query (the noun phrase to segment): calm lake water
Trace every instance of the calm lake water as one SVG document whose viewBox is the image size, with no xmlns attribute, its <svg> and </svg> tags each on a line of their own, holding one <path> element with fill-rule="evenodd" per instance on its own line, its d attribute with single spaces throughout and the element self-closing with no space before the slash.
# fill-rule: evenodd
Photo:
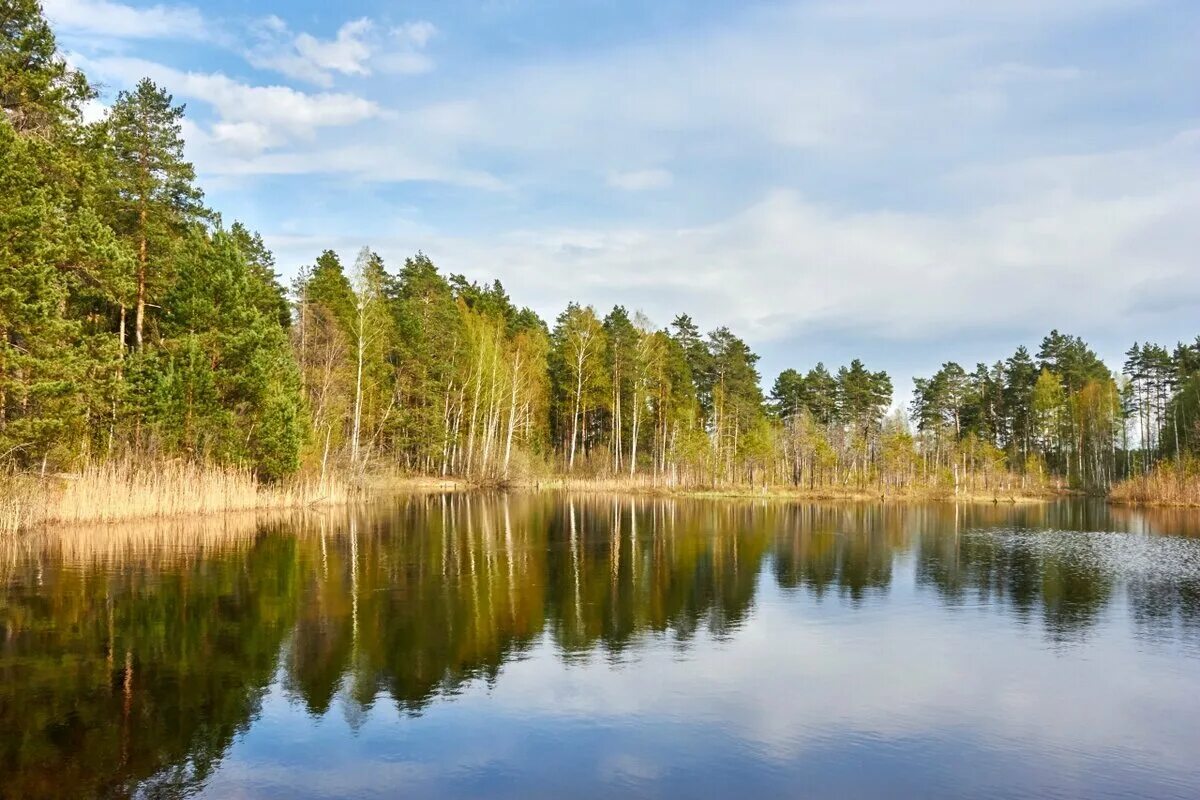
<svg viewBox="0 0 1200 800">
<path fill-rule="evenodd" d="M 538 495 L 434 495 L 265 522 L 236 518 L 48 533 L 0 544 L 0 796 L 8 798 L 120 796 L 237 798 L 432 797 L 990 797 L 1005 798 L 1200 797 L 1200 514 L 1118 510 L 1079 502 L 1029 507 L 770 504 Z"/>
</svg>

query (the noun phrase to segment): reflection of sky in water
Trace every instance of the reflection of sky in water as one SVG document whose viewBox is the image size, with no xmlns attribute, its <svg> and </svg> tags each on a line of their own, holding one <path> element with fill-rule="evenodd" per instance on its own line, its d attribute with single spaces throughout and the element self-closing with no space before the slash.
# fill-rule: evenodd
<svg viewBox="0 0 1200 800">
<path fill-rule="evenodd" d="M 1200 543 L 1190 539 L 1124 532 L 983 530 L 965 532 L 965 536 L 994 538 L 1002 548 L 1029 550 L 1043 558 L 1053 557 L 1079 567 L 1098 570 L 1111 576 L 1126 579 L 1145 579 L 1168 582 L 1200 581 Z"/>
<path fill-rule="evenodd" d="M 702 628 L 684 647 L 669 634 L 639 634 L 633 646 L 615 655 L 595 651 L 565 660 L 550 636 L 544 634 L 529 653 L 504 665 L 494 683 L 472 680 L 451 700 L 436 700 L 418 716 L 403 716 L 384 693 L 363 713 L 342 694 L 322 719 L 313 718 L 275 683 L 250 731 L 238 739 L 204 793 L 212 797 L 468 796 L 573 797 L 634 793 L 656 796 L 1195 797 L 1199 786 L 1195 760 L 1200 744 L 1200 662 L 1194 635 L 1150 636 L 1124 590 L 1113 591 L 1084 634 L 1062 639 L 1047 634 L 1033 617 L 1003 611 L 1003 598 L 971 589 L 949 603 L 918 575 L 918 557 L 912 549 L 897 549 L 887 586 L 854 602 L 845 594 L 780 589 L 770 556 L 762 562 L 752 613 L 718 639 Z M 1129 594 L 1170 575 L 1172 558 L 1182 576 L 1192 576 L 1200 541 L 1125 535 L 1102 540 L 1090 535 L 991 531 L 964 536 L 999 538 L 1001 548 L 1056 556 L 1066 567 L 1111 572 L 1128 580 Z"/>
</svg>

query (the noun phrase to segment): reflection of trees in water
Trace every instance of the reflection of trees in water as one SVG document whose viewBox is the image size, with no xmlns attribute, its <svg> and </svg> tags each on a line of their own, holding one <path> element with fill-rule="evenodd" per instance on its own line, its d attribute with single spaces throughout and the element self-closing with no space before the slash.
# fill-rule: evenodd
<svg viewBox="0 0 1200 800">
<path fill-rule="evenodd" d="M 1052 640 L 1076 639 L 1094 625 L 1116 590 L 1113 576 L 1030 543 L 1030 536 L 983 535 L 986 530 L 1156 530 L 1174 519 L 1095 506 L 912 506 L 865 504 L 805 505 L 479 494 L 407 498 L 364 512 L 331 512 L 275 523 L 229 522 L 191 529 L 58 536 L 7 544 L 0 554 L 5 591 L 0 594 L 0 725 L 17 735 L 0 736 L 0 796 L 82 796 L 141 792 L 176 795 L 204 780 L 238 731 L 248 725 L 280 662 L 284 690 L 316 716 L 327 713 L 338 693 L 352 725 L 381 697 L 390 697 L 404 713 L 417 714 L 436 698 L 456 694 L 472 679 L 494 680 L 504 664 L 545 638 L 568 660 L 599 651 L 615 658 L 645 635 L 668 636 L 685 646 L 701 630 L 719 638 L 735 630 L 751 610 L 767 552 L 779 587 L 856 606 L 892 589 L 894 565 L 912 560 L 917 581 L 950 606 L 981 602 L 1040 623 Z M 1126 589 L 1133 619 L 1147 635 L 1196 635 L 1200 622 L 1200 590 L 1195 583 L 1133 582 Z"/>
<path fill-rule="evenodd" d="M 0 609 L 0 731 L 0 797 L 56 797 L 125 796 L 138 786 L 148 795 L 177 796 L 204 781 L 237 733 L 252 718 L 274 670 L 281 644 L 292 623 L 296 541 L 288 534 L 263 530 L 256 539 L 229 540 L 226 552 L 193 558 L 158 554 L 152 561 L 130 562 L 115 570 L 80 568 L 40 550 L 11 571 Z"/>
<path fill-rule="evenodd" d="M 538 530 L 504 515 L 503 499 L 472 496 L 426 498 L 405 504 L 386 517 L 375 517 L 338 543 L 358 551 L 357 619 L 348 622 L 355 633 L 348 671 L 350 696 L 368 706 L 377 693 L 385 690 L 405 712 L 420 711 L 435 695 L 455 692 L 468 679 L 494 677 L 506 659 L 528 647 L 542 626 L 541 589 L 537 581 L 524 579 L 543 557 L 537 544 Z"/>
<path fill-rule="evenodd" d="M 1029 538 L 1008 536 L 1004 533 L 1032 529 L 1087 530 L 1095 521 L 1085 507 L 1071 508 L 1052 506 L 933 506 L 914 509 L 910 520 L 916 544 L 916 573 L 918 584 L 935 588 L 944 601 L 953 605 L 977 603 L 1010 610 L 1020 619 L 1028 621 L 1040 610 L 1045 632 L 1053 640 L 1069 640 L 1083 634 L 1096 623 L 1112 592 L 1113 578 L 1096 566 L 1069 560 L 1059 553 L 1037 548 Z M 995 536 L 980 532 L 996 531 Z"/>
<path fill-rule="evenodd" d="M 739 529 L 717 505 L 682 516 L 676 503 L 662 500 L 598 500 L 594 498 L 572 498 L 561 505 L 549 524 L 546 614 L 555 640 L 565 653 L 587 652 L 598 643 L 615 654 L 644 632 L 670 633 L 682 642 L 691 638 L 702 625 L 717 637 L 729 633 L 744 619 L 751 605 L 765 545 L 764 539 Z"/>
<path fill-rule="evenodd" d="M 1053 531 L 1160 533 L 1180 527 L 1191 531 L 1180 512 L 1110 508 L 1105 503 L 1077 503 L 1020 505 L 966 505 L 938 504 L 923 506 L 868 504 L 781 506 L 760 511 L 761 527 L 773 532 L 773 568 L 778 585 L 786 590 L 805 589 L 819 600 L 832 590 L 856 603 L 890 587 L 894 562 L 904 554 L 913 553 L 917 585 L 933 588 L 948 605 L 979 603 L 1005 609 L 1027 622 L 1039 617 L 1047 637 L 1060 642 L 1079 638 L 1095 625 L 1111 600 L 1117 579 L 1098 562 L 1071 558 L 1069 551 L 1038 547 L 1032 538 L 1006 534 L 1037 531 L 1036 536 L 1054 536 Z M 1151 633 L 1197 628 L 1200 619 L 1195 582 L 1173 580 L 1154 583 L 1134 582 L 1127 589 L 1135 620 Z M 1187 519 L 1194 521 L 1200 518 L 1194 511 Z"/>
<path fill-rule="evenodd" d="M 1144 634 L 1150 637 L 1171 640 L 1183 635 L 1200 638 L 1200 581 L 1171 582 L 1139 580 L 1129 583 L 1128 595 L 1133 618 Z"/>
<path fill-rule="evenodd" d="M 889 506 L 858 504 L 827 506 L 781 506 L 763 511 L 766 526 L 774 532 L 774 570 L 777 583 L 785 589 L 805 588 L 820 600 L 832 589 L 858 604 L 873 592 L 886 592 L 891 583 L 894 554 L 904 548 L 897 508 Z"/>
<path fill-rule="evenodd" d="M 456 693 L 469 679 L 494 679 L 502 665 L 547 633 L 566 656 L 600 647 L 615 653 L 644 632 L 667 632 L 686 640 L 702 625 L 718 636 L 736 625 L 750 608 L 765 545 L 763 537 L 743 536 L 723 519 L 707 519 L 705 530 L 679 527 L 671 503 L 585 498 L 559 503 L 550 497 L 462 496 L 414 498 L 361 521 L 352 516 L 327 526 L 343 532 L 337 536 L 319 526 L 304 538 L 300 560 L 303 579 L 295 632 L 288 647 L 286 685 L 314 713 L 324 713 L 339 688 L 364 707 L 385 691 L 405 712 L 417 712 L 437 696 Z"/>
</svg>

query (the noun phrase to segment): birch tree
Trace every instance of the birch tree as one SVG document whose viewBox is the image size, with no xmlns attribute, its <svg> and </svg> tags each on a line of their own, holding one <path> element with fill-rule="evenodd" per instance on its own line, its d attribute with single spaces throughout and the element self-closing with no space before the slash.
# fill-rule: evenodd
<svg viewBox="0 0 1200 800">
<path fill-rule="evenodd" d="M 381 259 L 367 247 L 363 247 L 357 256 L 351 280 L 354 296 L 353 338 L 355 354 L 355 382 L 351 438 L 350 463 L 359 468 L 364 456 L 362 442 L 364 413 L 369 403 L 378 398 L 386 370 L 383 365 L 384 353 L 389 341 L 391 318 L 385 304 L 387 276 Z M 372 415 L 368 419 L 378 424 L 382 421 Z M 375 415 L 381 411 L 376 407 Z"/>
<path fill-rule="evenodd" d="M 603 369 L 603 329 L 592 307 L 571 303 L 558 319 L 554 335 L 556 353 L 564 369 L 565 387 L 571 412 L 569 425 L 570 435 L 567 445 L 567 470 L 574 470 L 577 448 L 581 438 L 581 432 L 586 435 L 587 398 L 592 394 Z"/>
</svg>

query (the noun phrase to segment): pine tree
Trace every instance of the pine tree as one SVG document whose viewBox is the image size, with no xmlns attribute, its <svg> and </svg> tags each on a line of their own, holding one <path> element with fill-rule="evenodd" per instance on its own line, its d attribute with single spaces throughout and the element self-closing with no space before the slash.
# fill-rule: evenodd
<svg viewBox="0 0 1200 800">
<path fill-rule="evenodd" d="M 839 416 L 841 406 L 838 381 L 828 370 L 823 363 L 819 362 L 805 374 L 804 380 L 808 395 L 808 407 L 819 424 L 828 426 L 840 421 L 845 422 Z"/>
<path fill-rule="evenodd" d="M 391 305 L 396 333 L 396 388 L 400 396 L 397 427 L 397 447 L 419 467 L 432 472 L 436 461 L 445 472 L 449 445 L 451 411 L 458 387 L 455 382 L 456 369 L 466 340 L 461 317 L 450 285 L 427 256 L 419 253 L 405 261 L 397 279 Z"/>
<path fill-rule="evenodd" d="M 61 134 L 60 127 L 78 121 L 82 103 L 95 94 L 82 74 L 70 68 L 57 49 L 55 37 L 36 0 L 4 0 L 0 5 L 0 111 L 18 134 L 46 137 Z"/>
<path fill-rule="evenodd" d="M 130 241 L 136 255 L 134 343 L 139 351 L 144 348 L 147 306 L 169 287 L 175 246 L 189 224 L 202 215 L 201 192 L 194 184 L 194 168 L 185 159 L 181 128 L 184 106 L 174 106 L 171 95 L 148 79 L 143 79 L 132 92 L 120 92 L 106 120 L 115 191 L 112 219 L 113 228 Z"/>
<path fill-rule="evenodd" d="M 104 308 L 96 309 L 90 299 L 120 293 L 119 282 L 112 280 L 111 270 L 127 263 L 124 252 L 90 206 L 88 190 L 79 182 L 87 179 L 88 166 L 73 136 L 20 135 L 10 122 L 0 119 L 0 452 L 30 462 L 52 456 L 55 463 L 64 464 L 89 445 L 94 432 L 103 431 L 114 392 L 112 381 L 116 360 L 101 323 L 86 321 Z"/>
<path fill-rule="evenodd" d="M 785 420 L 799 413 L 809 405 L 808 392 L 804 377 L 796 370 L 790 368 L 782 371 L 774 382 L 770 395 L 772 409 L 776 416 Z"/>
<path fill-rule="evenodd" d="M 166 295 L 162 329 L 164 345 L 151 361 L 157 368 L 145 371 L 151 383 L 138 392 L 153 399 L 145 415 L 165 447 L 199 458 L 250 465 L 264 478 L 279 478 L 296 470 L 306 430 L 299 389 L 299 374 L 289 346 L 287 332 L 276 312 L 278 302 L 262 303 L 270 294 L 281 300 L 283 290 L 243 253 L 240 234 L 218 230 L 211 234 L 194 228 L 178 262 L 177 280 Z"/>
<path fill-rule="evenodd" d="M 1034 433 L 1033 422 L 1032 395 L 1039 373 L 1027 349 L 1022 345 L 1006 360 L 1004 369 L 1005 379 L 1003 391 L 1003 403 L 1008 415 L 1009 449 L 1019 455 L 1020 464 L 1024 464 L 1031 451 Z"/>
</svg>

